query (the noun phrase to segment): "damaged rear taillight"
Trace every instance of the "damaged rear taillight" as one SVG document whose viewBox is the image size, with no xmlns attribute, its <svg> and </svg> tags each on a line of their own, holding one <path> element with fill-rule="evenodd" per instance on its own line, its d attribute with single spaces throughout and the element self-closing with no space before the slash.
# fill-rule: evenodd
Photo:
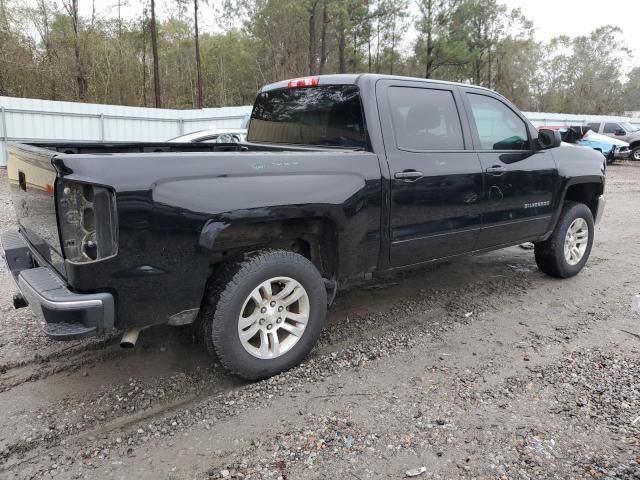
<svg viewBox="0 0 640 480">
<path fill-rule="evenodd" d="M 89 262 L 111 257 L 117 253 L 117 228 L 115 204 L 115 197 L 113 191 L 107 188 L 93 185 L 60 180 L 56 189 L 56 196 L 58 207 L 58 221 L 63 252 L 66 259 L 71 262 Z"/>
</svg>

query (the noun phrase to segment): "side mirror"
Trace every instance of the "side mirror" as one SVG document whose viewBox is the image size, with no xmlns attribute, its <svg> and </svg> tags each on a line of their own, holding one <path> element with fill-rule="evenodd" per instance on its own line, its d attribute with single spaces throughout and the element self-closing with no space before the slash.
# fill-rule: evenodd
<svg viewBox="0 0 640 480">
<path fill-rule="evenodd" d="M 538 137 L 537 141 L 541 149 L 546 149 L 555 148 L 560 146 L 562 142 L 561 135 L 559 131 L 550 129 L 540 128 L 538 131 Z"/>
<path fill-rule="evenodd" d="M 624 136 L 626 135 L 626 131 L 624 129 L 620 128 L 618 128 L 617 130 L 616 128 L 615 135 L 618 136 Z"/>
</svg>

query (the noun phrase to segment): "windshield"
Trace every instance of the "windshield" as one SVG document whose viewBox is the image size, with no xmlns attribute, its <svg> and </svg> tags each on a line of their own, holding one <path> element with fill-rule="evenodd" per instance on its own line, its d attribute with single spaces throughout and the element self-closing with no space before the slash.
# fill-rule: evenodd
<svg viewBox="0 0 640 480">
<path fill-rule="evenodd" d="M 640 130 L 636 127 L 627 122 L 624 122 L 620 123 L 620 125 L 623 129 L 630 133 L 630 132 L 634 132 Z"/>
<path fill-rule="evenodd" d="M 259 93 L 251 117 L 247 138 L 249 142 L 329 146 L 367 149 L 368 140 L 358 87 L 353 85 L 331 85 L 308 88 L 283 89 Z"/>
</svg>

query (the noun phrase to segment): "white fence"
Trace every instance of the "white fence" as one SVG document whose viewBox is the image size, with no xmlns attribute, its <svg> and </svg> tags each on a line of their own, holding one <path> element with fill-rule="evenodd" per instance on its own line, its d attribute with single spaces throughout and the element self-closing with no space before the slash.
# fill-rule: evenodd
<svg viewBox="0 0 640 480">
<path fill-rule="evenodd" d="M 5 141 L 92 141 L 97 142 L 120 141 L 163 141 L 184 134 L 211 127 L 239 127 L 246 116 L 250 114 L 251 106 L 215 108 L 198 110 L 179 110 L 76 103 L 6 97 L 0 96 L 0 167 L 6 166 Z M 525 112 L 526 116 L 537 126 L 582 124 L 586 121 L 627 121 L 640 127 L 640 118 L 633 118 Z"/>
<path fill-rule="evenodd" d="M 230 107 L 195 110 L 179 110 L 76 103 L 6 97 L 0 96 L 0 167 L 6 166 L 5 141 L 89 141 L 98 142 L 121 141 L 163 141 L 187 133 L 212 127 L 239 127 L 245 118 L 251 111 L 251 107 Z"/>
<path fill-rule="evenodd" d="M 615 116 L 591 115 L 559 114 L 555 113 L 533 112 L 523 112 L 526 117 L 537 127 L 544 126 L 560 126 L 581 125 L 588 122 L 616 122 L 625 121 L 640 128 L 640 118 L 623 117 Z"/>
</svg>

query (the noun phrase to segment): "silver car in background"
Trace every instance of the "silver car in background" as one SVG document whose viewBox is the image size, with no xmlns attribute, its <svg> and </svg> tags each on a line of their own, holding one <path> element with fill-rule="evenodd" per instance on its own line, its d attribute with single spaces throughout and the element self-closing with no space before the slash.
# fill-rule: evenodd
<svg viewBox="0 0 640 480">
<path fill-rule="evenodd" d="M 247 129 L 245 128 L 213 128 L 209 129 L 193 132 L 168 140 L 171 143 L 240 143 L 246 141 Z"/>
</svg>

